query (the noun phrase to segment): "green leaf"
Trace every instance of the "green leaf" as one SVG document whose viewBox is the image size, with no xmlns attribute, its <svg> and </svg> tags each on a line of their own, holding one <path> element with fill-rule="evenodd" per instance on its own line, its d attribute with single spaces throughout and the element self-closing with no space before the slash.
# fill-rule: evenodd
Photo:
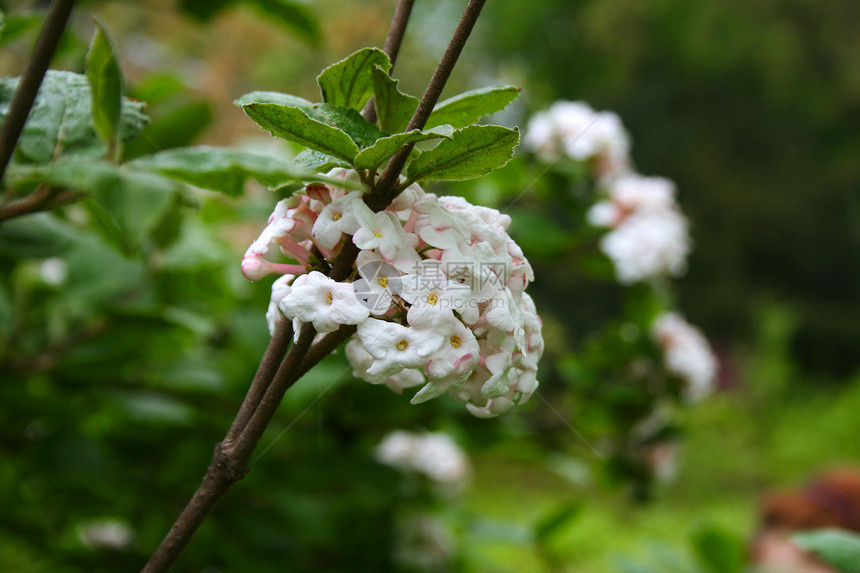
<svg viewBox="0 0 860 573">
<path fill-rule="evenodd" d="M 323 101 L 333 105 L 361 110 L 373 93 L 372 71 L 377 66 L 387 73 L 391 68 L 391 63 L 387 54 L 377 48 L 364 48 L 325 69 L 317 78 L 317 82 L 321 89 Z"/>
<path fill-rule="evenodd" d="M 180 9 L 187 14 L 201 21 L 208 21 L 219 12 L 229 6 L 235 4 L 237 0 L 179 0 Z"/>
<path fill-rule="evenodd" d="M 814 553 L 822 560 L 835 568 L 841 573 L 860 573 L 860 535 L 847 531 L 835 529 L 822 530 L 795 534 L 791 540 L 803 549 Z"/>
<path fill-rule="evenodd" d="M 130 169 L 155 171 L 173 177 L 202 188 L 218 191 L 234 197 L 242 195 L 246 180 L 253 178 L 266 186 L 276 187 L 292 181 L 316 181 L 349 186 L 348 182 L 319 175 L 313 171 L 266 156 L 233 149 L 205 146 L 180 148 L 142 157 L 127 164 Z"/>
<path fill-rule="evenodd" d="M 47 163 L 62 155 L 67 156 L 94 158 L 103 158 L 108 148 L 97 135 L 92 120 L 92 93 L 87 78 L 83 75 L 60 71 L 48 71 L 44 79 L 16 149 L 15 162 L 34 163 Z M 143 111 L 143 103 L 123 99 L 119 132 L 121 140 L 130 139 L 138 134 L 149 121 Z M 5 120 L 9 105 L 20 78 L 0 78 L 0 119 Z"/>
<path fill-rule="evenodd" d="M 735 537 L 715 527 L 708 527 L 697 532 L 693 538 L 694 549 L 700 561 L 710 573 L 737 573 L 743 569 L 745 551 L 742 542 Z"/>
<path fill-rule="evenodd" d="M 505 165 L 511 159 L 514 149 L 519 141 L 519 132 L 499 126 L 487 126 L 471 125 L 454 132 L 452 139 L 443 141 L 433 149 L 424 152 L 409 164 L 407 171 L 409 179 L 462 180 L 479 177 Z"/>
<path fill-rule="evenodd" d="M 425 128 L 445 124 L 449 124 L 459 128 L 475 123 L 483 116 L 502 110 L 511 102 L 519 96 L 521 89 L 513 86 L 496 86 L 469 91 L 445 100 L 436 105 L 428 120 Z"/>
<path fill-rule="evenodd" d="M 130 159 L 163 150 L 190 145 L 205 128 L 212 122 L 213 116 L 212 105 L 206 100 L 188 100 L 181 96 L 177 101 L 173 101 L 153 111 L 154 118 L 152 123 L 145 128 L 140 136 L 124 145 L 124 158 Z"/>
<path fill-rule="evenodd" d="M 38 28 L 42 21 L 42 17 L 38 15 L 9 14 L 8 16 L 4 16 L 2 29 L 0 29 L 0 47 L 6 45 L 32 29 Z"/>
<path fill-rule="evenodd" d="M 315 150 L 307 149 L 298 154 L 293 161 L 296 166 L 309 171 L 317 173 L 322 172 L 327 172 L 336 167 L 345 168 L 350 168 L 351 164 Z"/>
<path fill-rule="evenodd" d="M 539 543 L 548 543 L 559 531 L 581 512 L 581 505 L 574 502 L 567 502 L 552 510 L 542 517 L 535 526 L 535 540 Z"/>
<path fill-rule="evenodd" d="M 87 202 L 91 213 L 101 225 L 107 237 L 125 252 L 130 252 L 136 249 L 148 232 L 157 225 L 177 194 L 186 190 L 183 184 L 160 174 L 137 171 L 100 161 L 72 160 L 58 162 L 46 167 L 17 167 L 10 176 L 20 181 L 36 179 L 51 186 L 90 194 L 91 201 Z"/>
<path fill-rule="evenodd" d="M 347 161 L 351 163 L 358 151 L 358 147 L 344 131 L 312 118 L 305 111 L 296 107 L 267 103 L 251 103 L 243 105 L 244 112 L 252 119 L 275 136 L 283 138 Z"/>
<path fill-rule="evenodd" d="M 77 233 L 74 227 L 49 213 L 38 213 L 9 220 L 0 225 L 0 254 L 13 259 L 40 258 L 56 256 L 69 248 L 77 238 Z"/>
<path fill-rule="evenodd" d="M 452 139 L 454 130 L 451 126 L 439 126 L 428 131 L 415 130 L 405 133 L 401 133 L 379 139 L 371 146 L 361 151 L 355 158 L 355 168 L 361 170 L 374 170 L 381 164 L 401 149 L 408 144 L 431 139 L 445 138 Z"/>
<path fill-rule="evenodd" d="M 314 104 L 307 100 L 293 95 L 270 91 L 255 91 L 244 95 L 233 102 L 240 107 L 253 103 L 267 103 L 297 107 L 308 113 L 312 110 Z"/>
<path fill-rule="evenodd" d="M 92 18 L 97 28 L 86 57 L 86 74 L 92 93 L 92 118 L 96 131 L 108 146 L 109 153 L 114 153 L 118 150 L 122 100 L 124 89 L 123 75 L 116 54 L 116 47 L 104 21 L 96 14 Z"/>
<path fill-rule="evenodd" d="M 375 66 L 372 72 L 372 79 L 374 95 L 374 104 L 382 130 L 391 133 L 401 132 L 406 128 L 419 103 L 418 98 L 400 92 L 397 87 L 398 81 L 391 78 L 383 68 Z"/>
<path fill-rule="evenodd" d="M 313 105 L 318 118 L 323 120 L 328 124 L 339 129 L 348 134 L 353 141 L 361 148 L 372 146 L 378 139 L 386 135 L 373 124 L 365 120 L 357 110 L 324 103 Z"/>
<path fill-rule="evenodd" d="M 273 19 L 313 46 L 319 46 L 321 35 L 319 25 L 317 21 L 306 7 L 299 3 L 286 0 L 253 0 L 257 7 L 266 15 L 267 19 Z"/>
</svg>

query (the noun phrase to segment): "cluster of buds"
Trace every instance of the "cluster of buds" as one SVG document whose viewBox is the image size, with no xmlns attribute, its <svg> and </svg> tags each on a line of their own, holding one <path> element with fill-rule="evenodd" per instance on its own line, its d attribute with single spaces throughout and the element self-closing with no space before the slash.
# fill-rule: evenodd
<svg viewBox="0 0 860 573">
<path fill-rule="evenodd" d="M 242 262 L 242 273 L 252 281 L 273 274 L 283 275 L 275 281 L 267 317 L 272 331 L 282 314 L 297 323 L 311 323 L 319 334 L 336 330 L 342 325 L 357 325 L 357 333 L 347 345 L 346 352 L 356 377 L 402 392 L 406 388 L 422 386 L 411 400 L 415 405 L 448 392 L 454 399 L 465 402 L 470 412 L 479 417 L 492 417 L 529 398 L 537 386 L 537 363 L 544 349 L 540 322 L 532 299 L 523 291 L 535 277 L 522 251 L 506 233 L 511 218 L 493 209 L 475 206 L 458 197 L 438 197 L 413 184 L 406 188 L 386 210 L 375 213 L 363 202 L 362 192 L 315 182 L 277 205 L 265 230 L 249 248 Z M 313 267 L 327 267 L 349 240 L 360 250 L 351 282 L 336 282 Z M 274 263 L 265 258 L 273 244 L 296 263 Z M 336 168 L 328 175 L 358 180 L 356 172 Z"/>
<path fill-rule="evenodd" d="M 607 198 L 594 205 L 588 212 L 588 220 L 593 225 L 611 229 L 600 241 L 601 249 L 613 262 L 618 282 L 627 285 L 668 275 L 676 276 L 686 271 L 686 260 L 691 247 L 686 220 L 675 202 L 675 188 L 672 182 L 663 178 L 628 175 L 609 182 L 606 186 Z"/>
<path fill-rule="evenodd" d="M 567 157 L 577 161 L 590 163 L 599 180 L 608 180 L 623 174 L 629 170 L 630 139 L 618 116 L 612 112 L 596 112 L 584 102 L 557 101 L 547 110 L 536 114 L 530 119 L 523 141 L 524 147 L 535 152 L 542 161 L 551 162 Z"/>
<path fill-rule="evenodd" d="M 588 224 L 608 230 L 600 239 L 600 249 L 613 263 L 616 279 L 625 286 L 681 274 L 686 271 L 686 261 L 692 246 L 687 221 L 677 204 L 675 185 L 667 179 L 641 176 L 634 171 L 630 153 L 630 138 L 617 115 L 611 112 L 597 112 L 583 102 L 557 101 L 546 111 L 536 114 L 529 122 L 524 142 L 542 161 L 557 161 L 565 158 L 587 164 L 597 184 L 597 200 L 587 212 Z M 652 335 L 663 351 L 666 370 L 684 381 L 686 398 L 693 400 L 705 395 L 712 389 L 717 363 L 707 342 L 700 332 L 674 313 L 664 313 L 652 323 Z"/>
</svg>

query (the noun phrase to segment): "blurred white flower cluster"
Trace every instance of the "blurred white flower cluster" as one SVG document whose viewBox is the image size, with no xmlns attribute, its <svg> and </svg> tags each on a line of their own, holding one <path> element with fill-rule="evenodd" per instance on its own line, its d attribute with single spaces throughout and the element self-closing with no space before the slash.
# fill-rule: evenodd
<svg viewBox="0 0 860 573">
<path fill-rule="evenodd" d="M 590 162 L 598 178 L 602 180 L 610 179 L 623 174 L 629 170 L 630 139 L 618 116 L 612 112 L 596 112 L 584 102 L 557 101 L 547 110 L 533 115 L 529 121 L 523 141 L 524 148 L 534 151 L 543 161 L 552 162 L 566 156 L 578 161 Z"/>
<path fill-rule="evenodd" d="M 540 322 L 532 299 L 523 291 L 535 276 L 522 251 L 506 233 L 511 218 L 493 209 L 475 206 L 458 197 L 438 197 L 413 184 L 404 190 L 386 210 L 375 213 L 364 203 L 361 192 L 315 182 L 277 205 L 268 225 L 242 258 L 242 273 L 252 281 L 274 273 L 283 275 L 275 281 L 267 317 L 271 331 L 282 314 L 297 323 L 312 323 L 318 333 L 331 332 L 343 325 L 357 325 L 357 335 L 347 344 L 347 356 L 357 377 L 402 392 L 404 388 L 423 386 L 411 400 L 415 405 L 448 392 L 457 400 L 467 402 L 467 409 L 478 417 L 492 417 L 529 398 L 537 386 L 537 365 L 544 348 Z M 336 258 L 348 240 L 359 248 L 354 282 L 336 282 L 310 267 Z M 273 244 L 296 264 L 274 263 L 265 258 Z M 357 173 L 336 168 L 329 175 L 357 180 Z"/>
<path fill-rule="evenodd" d="M 120 551 L 125 551 L 131 549 L 134 543 L 134 533 L 128 524 L 120 520 L 107 518 L 88 521 L 79 525 L 77 529 L 77 533 L 80 540 L 89 550 L 101 550 L 106 549 Z"/>
<path fill-rule="evenodd" d="M 663 351 L 665 368 L 671 373 L 681 378 L 684 384 L 684 397 L 691 402 L 699 400 L 712 392 L 717 372 L 717 361 L 707 341 L 699 330 L 690 324 L 676 313 L 670 312 L 658 315 L 652 326 L 652 336 Z"/>
<path fill-rule="evenodd" d="M 388 434 L 375 450 L 375 456 L 378 461 L 404 472 L 421 474 L 440 484 L 455 484 L 463 482 L 469 475 L 469 464 L 466 455 L 447 434 L 426 432 L 421 434 L 398 430 Z"/>
<path fill-rule="evenodd" d="M 588 215 L 590 224 L 611 229 L 600 241 L 601 249 L 613 262 L 619 282 L 626 285 L 667 275 L 677 276 L 685 271 L 687 256 L 691 248 L 687 222 L 676 204 L 674 183 L 663 178 L 645 177 L 634 173 L 630 156 L 630 138 L 617 115 L 611 112 L 596 112 L 584 102 L 557 101 L 546 111 L 535 114 L 529 122 L 524 140 L 525 147 L 534 151 L 541 160 L 551 162 L 565 157 L 588 164 L 605 198 L 592 207 Z"/>
<path fill-rule="evenodd" d="M 676 276 L 686 271 L 686 260 L 691 247 L 686 219 L 681 213 L 675 200 L 675 185 L 665 178 L 643 176 L 632 174 L 611 181 L 606 184 L 608 199 L 595 204 L 588 212 L 588 220 L 592 225 L 610 228 L 610 232 L 601 238 L 600 245 L 604 253 L 613 261 L 617 279 L 626 285 L 667 275 Z"/>
</svg>

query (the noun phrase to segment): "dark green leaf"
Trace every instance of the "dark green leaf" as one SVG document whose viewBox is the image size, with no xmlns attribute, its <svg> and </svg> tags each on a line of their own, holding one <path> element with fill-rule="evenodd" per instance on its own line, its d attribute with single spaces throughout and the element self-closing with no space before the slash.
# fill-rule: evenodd
<svg viewBox="0 0 860 573">
<path fill-rule="evenodd" d="M 373 93 L 372 71 L 377 66 L 387 73 L 391 68 L 390 60 L 387 54 L 377 48 L 364 48 L 325 69 L 317 78 L 317 82 L 321 89 L 323 101 L 333 105 L 361 110 Z"/>
<path fill-rule="evenodd" d="M 841 573 L 860 573 L 860 537 L 857 533 L 835 529 L 829 529 L 796 534 L 791 539 L 803 549 L 814 553 L 823 561 L 834 567 Z"/>
<path fill-rule="evenodd" d="M 486 126 L 472 125 L 465 128 L 455 131 L 452 139 L 443 141 L 433 149 L 424 152 L 409 164 L 407 174 L 410 179 L 461 180 L 479 177 L 505 165 L 511 159 L 514 149 L 519 141 L 519 132 L 499 126 Z"/>
<path fill-rule="evenodd" d="M 231 5 L 236 3 L 237 0 L 180 0 L 179 5 L 182 11 L 201 21 L 206 21 L 210 19 L 223 9 Z"/>
<path fill-rule="evenodd" d="M 355 143 L 361 148 L 372 146 L 376 140 L 386 135 L 373 124 L 365 120 L 356 110 L 324 103 L 313 105 L 318 118 L 348 134 Z"/>
<path fill-rule="evenodd" d="M 0 47 L 13 41 L 31 29 L 37 28 L 43 19 L 37 15 L 26 15 L 12 14 L 7 16 L 4 15 L 2 30 L 0 30 Z"/>
<path fill-rule="evenodd" d="M 93 21 L 97 27 L 86 58 L 86 74 L 92 93 L 92 116 L 95 129 L 111 150 L 118 150 L 118 135 L 121 117 L 122 98 L 124 91 L 124 81 L 116 54 L 116 47 L 104 21 L 94 14 Z"/>
<path fill-rule="evenodd" d="M 39 258 L 55 256 L 66 250 L 72 243 L 76 237 L 76 232 L 73 227 L 52 215 L 47 213 L 38 213 L 29 216 L 12 219 L 4 222 L 0 227 L 0 254 L 14 259 Z"/>
<path fill-rule="evenodd" d="M 425 127 L 432 127 L 437 125 L 448 124 L 458 128 L 475 123 L 483 116 L 502 110 L 519 95 L 521 89 L 513 86 L 495 86 L 469 91 L 445 100 L 436 105 Z"/>
<path fill-rule="evenodd" d="M 535 538 L 538 543 L 546 543 L 577 515 L 578 515 L 582 507 L 578 504 L 573 502 L 569 502 L 559 506 L 548 513 L 535 525 Z"/>
<path fill-rule="evenodd" d="M 31 163 L 47 163 L 62 155 L 73 155 L 78 157 L 99 158 L 105 155 L 107 148 L 97 135 L 91 117 L 92 106 L 91 89 L 85 76 L 69 72 L 48 71 L 45 77 L 16 149 L 16 161 Z M 126 140 L 136 136 L 148 122 L 142 103 L 124 99 L 119 133 L 121 139 Z M 18 78 L 1 78 L 0 83 L 0 118 L 5 119 L 11 99 L 18 84 Z"/>
<path fill-rule="evenodd" d="M 255 91 L 244 95 L 233 102 L 240 107 L 253 103 L 266 103 L 290 106 L 300 108 L 308 114 L 313 107 L 313 104 L 305 99 L 292 95 L 269 91 Z"/>
<path fill-rule="evenodd" d="M 179 182 L 159 174 L 136 171 L 102 162 L 92 161 L 62 161 L 47 167 L 19 167 L 12 172 L 13 179 L 24 180 L 35 178 L 51 186 L 86 193 L 92 198 L 87 203 L 109 238 L 126 252 L 134 250 L 148 232 L 156 226 L 177 194 L 186 188 Z"/>
<path fill-rule="evenodd" d="M 694 534 L 693 543 L 695 551 L 700 561 L 710 573 L 738 573 L 743 568 L 744 560 L 744 548 L 742 542 L 735 537 L 717 528 L 709 527 Z"/>
<path fill-rule="evenodd" d="M 188 100 L 181 96 L 177 101 L 171 102 L 154 110 L 154 121 L 144 129 L 140 136 L 129 142 L 124 147 L 124 158 L 130 159 L 163 150 L 190 145 L 197 137 L 211 122 L 213 118 L 212 104 L 204 100 Z"/>
<path fill-rule="evenodd" d="M 419 102 L 418 98 L 400 92 L 397 87 L 398 81 L 392 79 L 385 70 L 377 66 L 373 68 L 372 77 L 374 96 L 374 103 L 381 128 L 388 133 L 396 133 L 405 130 Z"/>
<path fill-rule="evenodd" d="M 165 151 L 149 156 L 145 156 L 127 164 L 130 169 L 155 171 L 203 188 L 219 191 L 234 197 L 243 194 L 246 179 L 253 178 L 265 185 L 276 187 L 292 181 L 317 181 L 333 183 L 343 186 L 344 182 L 319 175 L 312 171 L 266 156 L 233 149 L 205 146 L 199 146 Z"/>
<path fill-rule="evenodd" d="M 296 107 L 266 103 L 252 103 L 242 106 L 247 115 L 265 129 L 274 135 L 300 144 L 347 161 L 351 163 L 358 151 L 358 147 L 344 131 L 312 118 L 302 110 Z"/>
<path fill-rule="evenodd" d="M 313 150 L 308 149 L 303 151 L 296 156 L 293 161 L 295 165 L 303 169 L 317 173 L 326 172 L 336 167 L 345 168 L 350 168 L 351 164 L 326 154 Z"/>
<path fill-rule="evenodd" d="M 273 19 L 309 43 L 315 46 L 319 44 L 321 36 L 318 22 L 307 8 L 299 3 L 286 0 L 253 0 L 259 9 L 266 15 L 267 19 Z"/>
<path fill-rule="evenodd" d="M 450 126 L 439 126 L 428 131 L 415 130 L 405 133 L 400 133 L 378 139 L 375 144 L 361 151 L 355 158 L 355 168 L 361 170 L 374 170 L 385 161 L 407 144 L 425 140 L 442 138 L 451 139 L 455 130 Z"/>
</svg>

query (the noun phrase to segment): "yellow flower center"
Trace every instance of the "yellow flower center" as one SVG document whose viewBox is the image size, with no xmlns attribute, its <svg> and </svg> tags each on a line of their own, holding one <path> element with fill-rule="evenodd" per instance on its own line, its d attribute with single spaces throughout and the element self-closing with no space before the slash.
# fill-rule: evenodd
<svg viewBox="0 0 860 573">
<path fill-rule="evenodd" d="M 436 305 L 438 301 L 438 299 L 437 295 L 433 294 L 432 294 L 428 296 L 427 301 L 430 305 Z"/>
<path fill-rule="evenodd" d="M 452 335 L 450 339 L 450 342 L 453 348 L 458 348 L 461 344 L 461 340 L 458 336 L 454 335 Z"/>
<path fill-rule="evenodd" d="M 339 213 L 334 213 L 332 216 L 332 220 L 335 221 L 337 221 L 341 219 L 342 217 L 343 216 Z"/>
<path fill-rule="evenodd" d="M 333 304 L 333 296 L 331 292 L 328 292 L 327 295 L 327 301 L 329 305 Z"/>
<path fill-rule="evenodd" d="M 378 232 L 375 232 L 373 233 L 375 237 L 382 237 L 382 233 Z"/>
<path fill-rule="evenodd" d="M 378 278 L 378 284 L 384 288 L 388 287 L 388 277 L 382 277 Z"/>
<path fill-rule="evenodd" d="M 401 339 L 400 341 L 396 343 L 396 347 L 399 351 L 403 351 L 404 350 L 408 347 L 408 343 L 406 339 Z"/>
</svg>

